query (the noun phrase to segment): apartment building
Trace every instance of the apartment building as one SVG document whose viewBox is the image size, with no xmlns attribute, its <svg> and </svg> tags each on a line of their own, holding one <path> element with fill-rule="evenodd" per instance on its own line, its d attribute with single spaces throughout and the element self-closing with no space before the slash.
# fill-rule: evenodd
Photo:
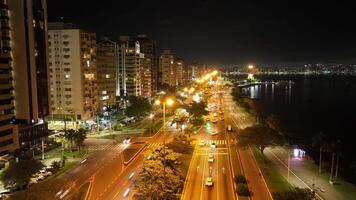
<svg viewBox="0 0 356 200">
<path fill-rule="evenodd" d="M 104 110 L 108 107 L 112 106 L 116 104 L 116 81 L 117 57 L 117 44 L 114 42 L 104 37 L 97 45 L 97 70 L 98 78 L 97 82 L 98 86 L 99 104 L 99 109 Z"/>
<path fill-rule="evenodd" d="M 116 96 L 120 99 L 124 99 L 130 96 L 142 96 L 141 73 L 141 67 L 140 63 L 144 56 L 144 55 L 140 53 L 140 45 L 138 41 L 132 39 L 128 36 L 120 36 L 120 40 L 118 46 L 118 61 L 117 80 L 117 84 Z"/>
<path fill-rule="evenodd" d="M 172 54 L 170 50 L 164 50 L 161 54 L 159 60 L 159 83 L 162 84 L 166 84 L 170 86 L 176 86 L 177 84 L 176 72 L 175 61 L 174 55 Z"/>
<path fill-rule="evenodd" d="M 98 78 L 97 71 L 97 47 L 96 34 L 91 32 L 80 29 L 71 24 L 60 22 L 56 23 L 49 23 L 48 39 L 49 53 L 50 98 L 50 111 L 52 116 L 58 118 L 71 117 L 83 121 L 88 120 L 94 117 L 98 111 L 98 89 L 97 82 Z"/>
</svg>

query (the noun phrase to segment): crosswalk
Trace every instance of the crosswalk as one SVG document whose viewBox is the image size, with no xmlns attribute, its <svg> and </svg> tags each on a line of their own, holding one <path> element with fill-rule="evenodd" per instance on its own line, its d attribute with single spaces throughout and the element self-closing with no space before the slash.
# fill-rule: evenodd
<svg viewBox="0 0 356 200">
<path fill-rule="evenodd" d="M 157 148 L 162 147 L 162 144 L 157 142 L 153 143 L 150 143 L 148 146 L 149 149 L 153 149 Z"/>
<path fill-rule="evenodd" d="M 217 145 L 223 145 L 227 144 L 227 141 L 225 140 L 205 140 L 205 143 L 208 145 L 212 145 L 210 144 L 215 143 Z"/>
<path fill-rule="evenodd" d="M 122 149 L 122 145 L 121 147 L 122 144 L 106 144 L 102 145 L 91 145 L 86 148 L 90 151 L 96 151 L 111 150 L 118 150 Z"/>
</svg>

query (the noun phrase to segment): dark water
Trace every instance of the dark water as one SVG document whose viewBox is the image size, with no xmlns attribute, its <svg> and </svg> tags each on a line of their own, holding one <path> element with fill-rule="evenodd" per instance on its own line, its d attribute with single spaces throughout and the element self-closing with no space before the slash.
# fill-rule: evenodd
<svg viewBox="0 0 356 200">
<path fill-rule="evenodd" d="M 305 145 L 310 148 L 313 136 L 321 131 L 327 135 L 331 140 L 341 140 L 345 159 L 350 164 L 354 163 L 356 167 L 356 155 L 354 154 L 356 145 L 356 76 L 300 76 L 259 76 L 257 78 L 263 81 L 291 80 L 293 84 L 287 83 L 279 86 L 275 85 L 268 85 L 254 86 L 243 90 L 244 93 L 251 98 L 256 99 L 255 101 L 262 111 L 264 116 L 268 116 L 268 114 L 274 113 L 280 116 L 281 124 L 286 133 L 296 138 L 296 141 Z"/>
</svg>

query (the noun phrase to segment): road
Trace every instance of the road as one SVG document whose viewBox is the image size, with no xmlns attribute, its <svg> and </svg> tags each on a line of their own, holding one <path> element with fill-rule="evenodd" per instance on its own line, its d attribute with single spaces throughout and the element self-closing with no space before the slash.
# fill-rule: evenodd
<svg viewBox="0 0 356 200">
<path fill-rule="evenodd" d="M 254 156 L 250 148 L 246 149 L 242 149 L 238 147 L 235 148 L 238 158 L 232 158 L 232 162 L 238 162 L 238 166 L 240 166 L 240 170 L 248 181 L 248 185 L 249 189 L 252 193 L 251 199 L 261 200 L 265 200 L 272 199 L 272 197 L 264 178 L 261 172 Z M 226 124 L 230 124 L 234 132 L 239 129 L 243 129 L 247 127 L 252 125 L 253 123 L 249 117 L 244 115 L 237 107 L 230 94 L 230 90 L 225 92 L 223 99 L 225 111 L 225 120 Z M 237 134 L 231 134 L 231 139 L 232 137 L 237 144 Z"/>
<path fill-rule="evenodd" d="M 106 168 L 106 169 L 97 174 L 95 179 L 100 178 L 101 182 L 96 181 L 97 185 L 94 184 L 94 187 L 90 196 L 89 200 L 102 200 L 125 199 L 133 199 L 134 193 L 134 183 L 133 181 L 136 175 L 138 174 L 143 162 L 146 157 L 144 156 L 145 152 L 144 148 L 127 166 L 120 167 L 119 161 L 111 162 Z M 152 146 L 164 143 L 165 136 L 167 142 L 174 137 L 172 133 L 177 129 L 167 128 L 166 135 L 163 134 L 163 131 L 159 131 L 155 136 L 147 140 L 147 144 L 146 148 Z M 117 168 L 117 170 L 114 169 Z"/>
<path fill-rule="evenodd" d="M 207 143 L 203 146 L 197 144 L 194 152 L 192 158 L 188 172 L 185 185 L 181 199 L 193 200 L 205 200 L 210 199 L 231 200 L 235 199 L 235 195 L 228 151 L 228 148 L 224 121 L 219 120 L 217 123 L 213 123 L 210 131 L 204 127 L 200 129 L 197 135 L 193 136 L 196 140 L 198 144 L 199 140 L 203 140 Z M 214 186 L 212 187 L 205 186 L 206 177 L 211 176 L 214 182 Z M 207 161 L 210 153 L 214 158 L 214 162 L 210 163 Z M 210 147 L 211 143 L 217 144 L 216 150 Z M 212 135 L 210 134 L 211 130 L 216 131 L 217 135 Z"/>
</svg>

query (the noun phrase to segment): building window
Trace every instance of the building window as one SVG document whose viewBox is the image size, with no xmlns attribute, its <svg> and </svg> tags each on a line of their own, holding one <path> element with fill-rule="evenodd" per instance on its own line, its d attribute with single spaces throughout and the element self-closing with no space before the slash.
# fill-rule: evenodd
<svg viewBox="0 0 356 200">
<path fill-rule="evenodd" d="M 107 74 L 106 73 L 105 78 L 109 79 L 107 78 L 110 78 L 110 76 L 111 75 Z"/>
</svg>

